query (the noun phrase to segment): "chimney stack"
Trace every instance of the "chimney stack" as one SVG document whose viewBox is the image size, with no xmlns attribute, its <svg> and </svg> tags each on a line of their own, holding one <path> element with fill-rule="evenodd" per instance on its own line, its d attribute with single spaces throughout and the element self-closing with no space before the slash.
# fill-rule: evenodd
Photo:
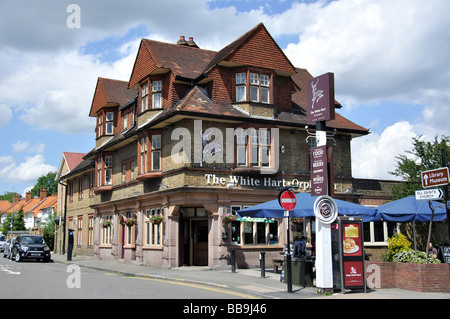
<svg viewBox="0 0 450 319">
<path fill-rule="evenodd" d="M 45 188 L 42 188 L 40 192 L 40 200 L 42 200 L 47 197 L 47 192 Z"/>
<path fill-rule="evenodd" d="M 26 202 L 30 201 L 32 197 L 31 196 L 31 191 L 28 191 L 26 194 Z"/>
<path fill-rule="evenodd" d="M 188 44 L 185 39 L 185 36 L 180 36 L 180 38 L 177 42 L 178 45 L 188 45 Z"/>
</svg>

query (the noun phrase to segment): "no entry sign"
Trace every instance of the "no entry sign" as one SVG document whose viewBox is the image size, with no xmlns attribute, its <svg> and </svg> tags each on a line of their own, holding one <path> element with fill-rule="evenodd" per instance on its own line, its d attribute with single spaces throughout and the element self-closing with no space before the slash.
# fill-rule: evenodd
<svg viewBox="0 0 450 319">
<path fill-rule="evenodd" d="M 281 192 L 279 196 L 279 204 L 286 210 L 290 211 L 294 209 L 296 205 L 297 201 L 297 199 L 295 195 L 296 194 L 291 191 L 288 190 Z"/>
</svg>

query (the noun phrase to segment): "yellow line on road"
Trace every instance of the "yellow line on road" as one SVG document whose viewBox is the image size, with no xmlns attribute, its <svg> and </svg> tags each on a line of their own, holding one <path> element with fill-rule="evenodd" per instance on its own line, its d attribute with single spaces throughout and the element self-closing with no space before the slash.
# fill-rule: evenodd
<svg viewBox="0 0 450 319">
<path fill-rule="evenodd" d="M 216 287 L 200 284 L 191 283 L 180 281 L 167 280 L 154 278 L 144 277 L 139 277 L 131 276 L 127 278 L 132 278 L 146 280 L 161 282 L 177 285 L 180 285 L 194 288 L 217 292 L 235 296 L 244 298 L 249 299 L 260 299 L 256 297 L 248 294 L 247 294 L 229 290 L 225 286 L 219 285 Z M 116 275 L 114 274 L 106 274 L 109 275 Z"/>
</svg>

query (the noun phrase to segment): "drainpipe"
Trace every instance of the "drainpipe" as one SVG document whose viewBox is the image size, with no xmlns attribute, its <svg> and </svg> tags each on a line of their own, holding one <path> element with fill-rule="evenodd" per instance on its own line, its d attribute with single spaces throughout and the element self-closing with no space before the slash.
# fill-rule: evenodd
<svg viewBox="0 0 450 319">
<path fill-rule="evenodd" d="M 67 184 L 62 183 L 59 173 L 56 177 L 58 179 L 58 183 L 63 186 L 64 192 L 64 209 L 63 228 L 63 235 L 62 252 L 63 256 L 65 253 L 65 249 L 66 233 L 65 228 L 66 230 L 66 220 L 67 202 Z M 60 230 L 61 228 L 61 223 L 60 225 Z M 61 220 L 61 216 L 60 214 L 60 218 Z M 60 244 L 60 248 L 61 250 L 61 246 Z"/>
</svg>

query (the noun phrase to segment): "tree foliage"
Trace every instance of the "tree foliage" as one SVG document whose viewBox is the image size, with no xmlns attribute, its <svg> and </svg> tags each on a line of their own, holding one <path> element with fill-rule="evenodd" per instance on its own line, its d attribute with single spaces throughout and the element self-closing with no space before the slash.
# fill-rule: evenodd
<svg viewBox="0 0 450 319">
<path fill-rule="evenodd" d="M 55 172 L 50 172 L 46 175 L 44 175 L 38 178 L 37 184 L 31 189 L 31 193 L 33 197 L 36 196 L 40 197 L 40 190 L 44 188 L 45 188 L 47 192 L 47 196 L 49 196 L 54 193 L 57 193 L 58 182 L 55 180 L 56 174 Z"/>
<path fill-rule="evenodd" d="M 447 162 L 447 166 L 449 166 L 450 156 L 450 137 L 444 136 L 440 139 L 436 136 L 433 141 L 426 142 L 420 138 L 413 138 L 413 150 L 408 151 L 404 154 L 397 156 L 397 165 L 395 171 L 389 173 L 399 177 L 405 182 L 400 185 L 394 186 L 393 190 L 393 194 L 396 199 L 402 198 L 407 196 L 414 195 L 416 189 L 417 190 L 422 189 L 421 176 L 421 172 L 442 167 L 442 149 L 446 150 L 445 151 Z"/>
</svg>

